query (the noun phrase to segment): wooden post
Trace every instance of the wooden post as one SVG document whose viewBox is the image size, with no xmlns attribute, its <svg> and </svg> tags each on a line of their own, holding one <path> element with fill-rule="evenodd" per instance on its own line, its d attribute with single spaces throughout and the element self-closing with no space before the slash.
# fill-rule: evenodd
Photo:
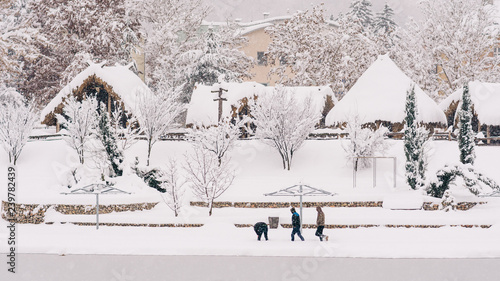
<svg viewBox="0 0 500 281">
<path fill-rule="evenodd" d="M 220 122 L 222 117 L 222 111 L 223 101 L 227 101 L 227 99 L 226 98 L 222 98 L 223 91 L 227 92 L 228 90 L 221 87 L 219 87 L 219 90 L 213 91 L 210 92 L 214 93 L 218 93 L 218 98 L 214 99 L 214 101 L 218 101 L 218 122 Z"/>
<path fill-rule="evenodd" d="M 486 134 L 487 140 L 487 144 L 489 145 L 491 144 L 491 140 L 490 137 L 491 139 L 490 129 L 490 125 L 486 125 L 486 130 L 487 136 Z"/>
</svg>

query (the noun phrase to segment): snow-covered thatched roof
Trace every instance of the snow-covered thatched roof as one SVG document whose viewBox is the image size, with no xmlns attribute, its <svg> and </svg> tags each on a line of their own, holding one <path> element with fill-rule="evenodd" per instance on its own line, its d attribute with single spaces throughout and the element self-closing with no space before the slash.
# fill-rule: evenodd
<svg viewBox="0 0 500 281">
<path fill-rule="evenodd" d="M 219 94 L 210 92 L 219 87 L 211 86 L 197 85 L 192 95 L 190 104 L 187 111 L 186 124 L 194 124 L 213 125 L 217 124 L 218 118 L 218 102 L 214 100 Z M 228 100 L 223 102 L 223 112 L 222 116 L 226 117 L 231 115 L 231 106 L 239 107 L 239 101 L 245 98 L 251 98 L 273 92 L 275 87 L 267 86 L 254 82 L 245 82 L 241 83 L 223 83 L 221 86 L 229 91 L 222 96 Z M 310 96 L 312 97 L 314 105 L 320 113 L 324 108 L 326 96 L 331 96 L 334 104 L 338 103 L 332 91 L 327 85 L 323 87 L 288 87 L 296 99 L 300 101 Z"/>
<path fill-rule="evenodd" d="M 83 84 L 86 79 L 93 75 L 94 75 L 111 87 L 113 92 L 120 97 L 126 108 L 132 110 L 134 109 L 137 101 L 137 95 L 139 91 L 143 92 L 147 91 L 147 87 L 144 83 L 135 73 L 130 70 L 130 66 L 104 66 L 105 62 L 97 64 L 91 63 L 90 62 L 88 67 L 73 78 L 70 83 L 65 86 L 49 103 L 41 112 L 41 122 L 49 114 L 62 103 L 64 98 L 68 97 L 73 91 Z"/>
<path fill-rule="evenodd" d="M 500 126 L 500 83 L 485 83 L 477 81 L 469 82 L 469 91 L 474 110 L 480 123 L 486 125 Z M 440 103 L 439 107 L 444 111 L 448 110 L 451 104 L 454 102 L 458 103 L 458 109 L 460 106 L 463 92 L 462 88 L 453 93 Z"/>
<path fill-rule="evenodd" d="M 334 108 L 330 112 L 326 118 L 326 125 L 335 125 L 347 122 L 350 116 L 357 115 L 360 117 L 363 123 L 372 123 L 378 121 L 387 121 L 393 123 L 403 123 L 405 115 L 405 104 L 407 91 L 414 82 L 407 76 L 397 66 L 387 55 L 377 57 L 379 58 L 372 64 Z M 446 118 L 444 113 L 432 99 L 416 84 L 415 89 L 417 109 L 417 121 L 427 123 L 439 123 L 446 124 Z"/>
</svg>

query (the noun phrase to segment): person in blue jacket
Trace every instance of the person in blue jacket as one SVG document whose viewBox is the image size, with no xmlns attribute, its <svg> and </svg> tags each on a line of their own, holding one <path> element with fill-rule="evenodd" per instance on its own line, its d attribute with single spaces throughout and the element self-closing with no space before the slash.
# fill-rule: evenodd
<svg viewBox="0 0 500 281">
<path fill-rule="evenodd" d="M 303 242 L 305 240 L 301 234 L 301 222 L 299 214 L 296 212 L 295 208 L 292 207 L 290 210 L 292 214 L 292 225 L 293 229 L 291 235 L 291 241 L 295 241 L 294 240 L 295 233 Z"/>
</svg>

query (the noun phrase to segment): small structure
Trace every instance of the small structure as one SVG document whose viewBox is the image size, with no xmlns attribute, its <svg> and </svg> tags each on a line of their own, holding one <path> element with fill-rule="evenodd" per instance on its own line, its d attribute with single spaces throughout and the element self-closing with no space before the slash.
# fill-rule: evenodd
<svg viewBox="0 0 500 281">
<path fill-rule="evenodd" d="M 333 196 L 338 194 L 332 193 L 324 190 L 301 184 L 298 184 L 275 192 L 264 194 L 266 196 L 291 196 L 295 197 L 298 196 L 300 201 L 300 211 L 301 229 L 302 227 L 302 222 L 303 196 Z"/>
<path fill-rule="evenodd" d="M 131 194 L 131 193 L 121 190 L 109 185 L 105 184 L 93 184 L 80 188 L 76 189 L 68 193 L 63 193 L 61 194 L 68 195 L 82 194 L 89 195 L 96 195 L 96 229 L 99 229 L 99 195 L 102 194 Z"/>
<path fill-rule="evenodd" d="M 54 126 L 58 124 L 56 114 L 62 114 L 65 99 L 71 95 L 73 95 L 80 99 L 90 96 L 95 96 L 99 102 L 105 104 L 109 112 L 114 111 L 115 103 L 118 103 L 130 113 L 134 110 L 138 101 L 138 92 L 146 93 L 148 88 L 138 76 L 129 69 L 132 65 L 122 66 L 104 66 L 105 62 L 97 64 L 88 61 L 89 66 L 81 72 L 55 96 L 41 112 L 41 123 L 50 126 Z"/>
<path fill-rule="evenodd" d="M 274 92 L 274 87 L 264 85 L 254 82 L 244 82 L 242 83 L 224 83 L 223 88 L 228 92 L 221 95 L 225 100 L 223 104 L 218 98 L 219 92 L 213 93 L 214 90 L 219 90 L 218 86 L 217 87 L 201 85 L 197 85 L 193 93 L 188 107 L 186 119 L 186 125 L 191 125 L 198 124 L 206 126 L 217 125 L 219 117 L 219 104 L 221 104 L 221 118 L 229 117 L 236 118 L 239 116 L 248 114 L 250 110 L 249 106 L 253 101 L 258 100 L 259 96 Z M 287 87 L 292 95 L 299 101 L 311 96 L 315 107 L 325 116 L 332 107 L 338 102 L 334 95 L 333 91 L 327 86 L 321 87 Z M 220 102 L 214 104 L 214 99 Z"/>
<path fill-rule="evenodd" d="M 393 132 L 398 132 L 402 130 L 405 116 L 405 111 L 406 95 L 411 86 L 415 84 L 416 105 L 418 114 L 417 117 L 417 122 L 422 122 L 433 128 L 446 126 L 446 119 L 444 113 L 428 95 L 406 75 L 402 71 L 387 55 L 382 55 L 372 64 L 347 93 L 335 106 L 328 114 L 326 118 L 326 125 L 330 126 L 343 127 L 348 122 L 350 117 L 357 115 L 364 124 L 370 124 L 376 127 L 383 125 L 387 127 Z"/>
<path fill-rule="evenodd" d="M 489 145 L 494 136 L 500 137 L 500 83 L 485 83 L 477 81 L 469 82 L 469 92 L 471 97 L 473 114 L 473 118 L 472 122 L 473 128 L 476 132 L 486 132 L 486 141 Z M 438 105 L 445 112 L 448 122 L 448 126 L 458 127 L 458 108 L 460 108 L 463 91 L 463 89 L 459 89 L 449 96 Z"/>
</svg>

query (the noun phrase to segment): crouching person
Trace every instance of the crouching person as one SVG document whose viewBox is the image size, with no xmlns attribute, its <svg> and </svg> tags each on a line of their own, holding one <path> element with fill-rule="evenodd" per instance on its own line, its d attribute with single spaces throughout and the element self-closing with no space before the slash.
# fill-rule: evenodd
<svg viewBox="0 0 500 281">
<path fill-rule="evenodd" d="M 259 222 L 254 225 L 254 230 L 256 233 L 260 242 L 262 235 L 263 233 L 267 242 L 268 238 L 268 227 L 266 223 L 264 222 Z"/>
</svg>

